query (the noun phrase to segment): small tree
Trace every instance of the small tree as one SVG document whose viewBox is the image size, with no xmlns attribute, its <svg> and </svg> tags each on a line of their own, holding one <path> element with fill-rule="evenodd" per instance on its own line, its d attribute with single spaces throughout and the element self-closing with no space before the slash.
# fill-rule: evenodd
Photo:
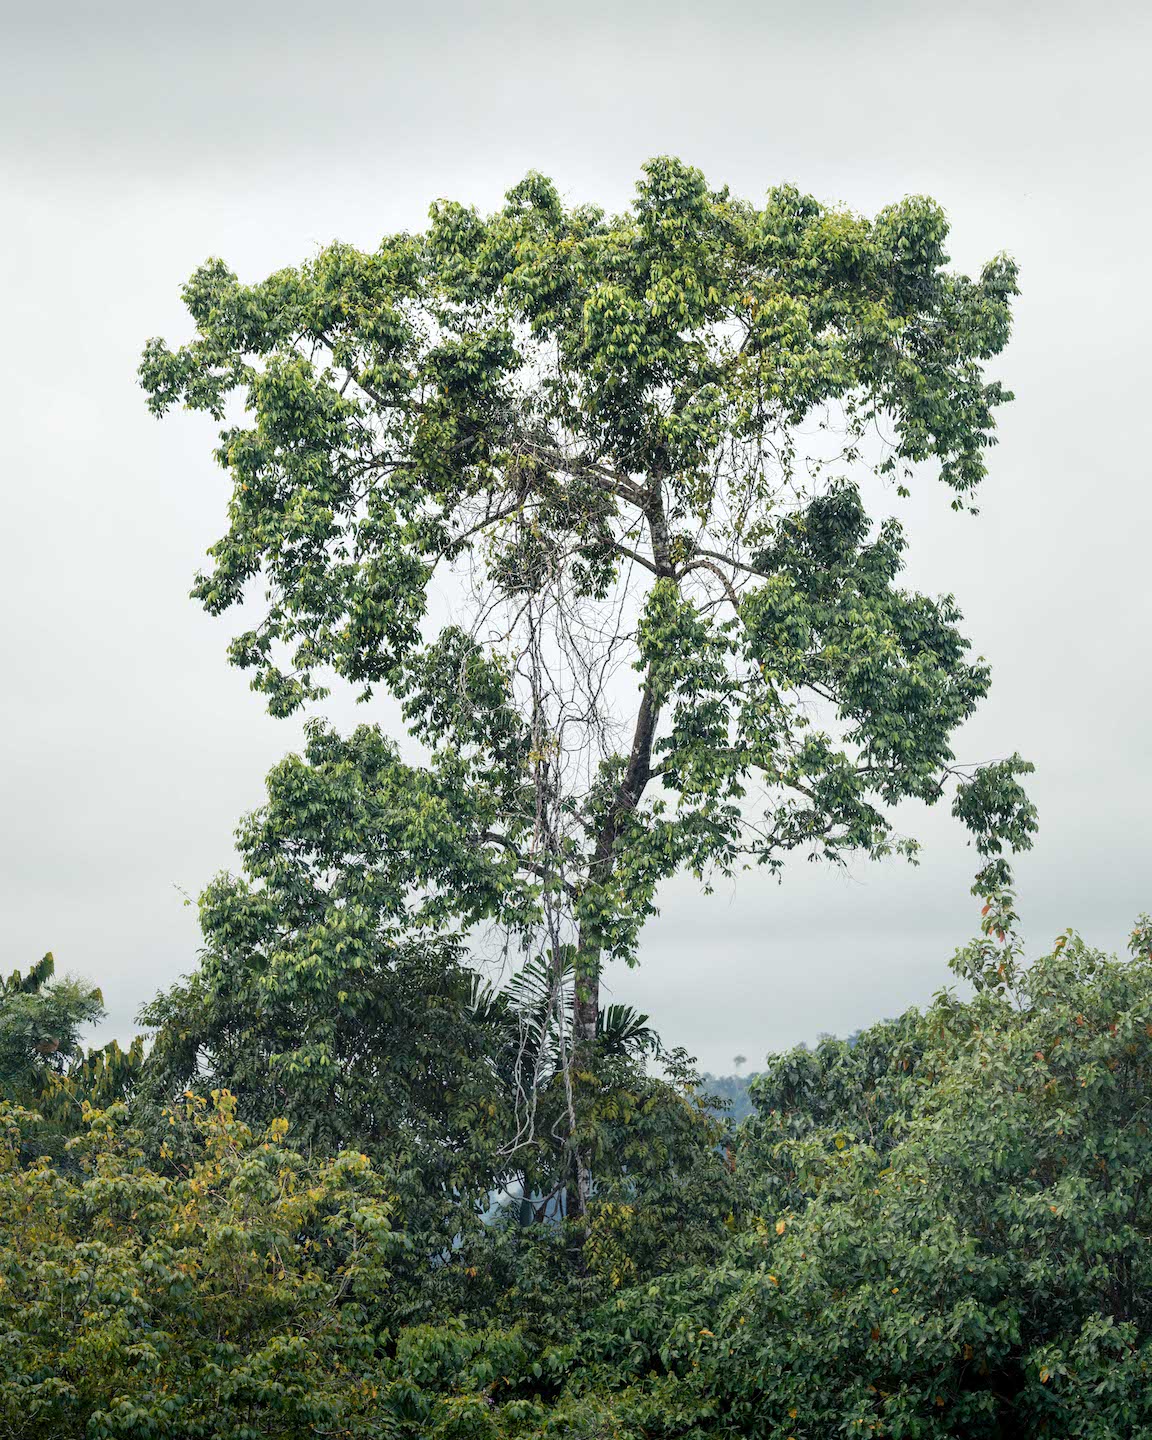
<svg viewBox="0 0 1152 1440">
<path fill-rule="evenodd" d="M 309 905 L 314 897 L 285 883 L 259 893 L 240 878 L 218 877 L 201 898 L 201 922 L 206 942 L 198 972 L 157 997 L 139 1016 L 154 1034 L 134 1112 L 155 1148 L 169 1133 L 162 1110 L 187 1088 L 202 1094 L 224 1088 L 237 1094 L 254 1123 L 289 1122 L 292 1142 L 308 1154 L 331 1155 L 348 1148 L 362 1150 L 390 1177 L 405 1230 L 414 1242 L 402 1266 L 404 1284 L 434 1254 L 452 1253 L 454 1239 L 480 1221 L 492 1188 L 501 1183 L 499 1144 L 508 1127 L 491 1057 L 494 1046 L 470 1007 L 471 979 L 449 947 L 435 943 L 367 944 L 341 924 L 336 905 Z"/>
<path fill-rule="evenodd" d="M 293 781 L 312 795 L 314 827 L 291 857 L 329 884 L 323 810 L 354 789 L 371 821 L 371 846 L 346 857 L 353 890 L 371 887 L 408 926 L 498 926 L 575 969 L 572 1041 L 590 1049 L 596 1036 L 601 967 L 609 957 L 632 962 L 662 881 L 684 868 L 703 878 L 755 864 L 776 872 L 793 851 L 831 860 L 914 852 L 885 809 L 908 796 L 934 804 L 956 783 L 955 809 L 986 854 L 1028 845 L 1035 819 L 1016 777 L 1030 768 L 1016 756 L 973 773 L 957 770 L 949 738 L 989 689 L 988 666 L 969 659 L 955 604 L 898 587 L 905 541 L 896 520 L 870 521 L 863 487 L 886 480 L 902 490 L 920 462 L 935 468 L 961 508 L 983 478 L 995 407 L 1008 396 L 981 366 L 1006 343 L 1016 268 L 998 257 L 974 281 L 945 271 L 946 218 L 932 201 L 909 197 L 869 221 L 781 187 L 759 208 L 708 187 L 699 172 L 663 158 L 647 165 L 633 206 L 615 219 L 592 207 L 565 208 L 549 180 L 530 174 L 489 219 L 455 203 L 434 205 L 427 233 L 387 237 L 371 254 L 340 244 L 250 287 L 213 259 L 184 288 L 197 336 L 179 350 L 149 341 L 140 374 L 157 415 L 179 402 L 225 421 L 216 455 L 234 481 L 228 525 L 193 593 L 213 615 L 235 606 L 262 575 L 265 612 L 229 652 L 280 716 L 324 695 L 327 674 L 396 696 L 423 757 L 408 761 L 393 741 L 366 727 L 345 742 L 319 727 Z M 580 1165 L 577 1206 L 586 1199 L 589 1175 Z"/>
<path fill-rule="evenodd" d="M 55 959 L 50 952 L 24 973 L 18 970 L 0 979 L 0 1098 L 23 1103 L 35 1103 L 55 1078 L 62 1078 L 85 1056 L 79 1038 L 83 1028 L 104 1018 L 105 1012 L 101 991 L 73 977 L 55 978 Z"/>
<path fill-rule="evenodd" d="M 35 1117 L 24 1122 L 26 1148 L 37 1155 L 47 1152 L 63 1155 L 67 1138 L 81 1128 L 85 1104 L 102 1108 L 124 1097 L 134 1086 L 143 1064 L 143 1042 L 138 1036 L 126 1050 L 115 1039 L 98 1048 L 84 1048 L 80 1038 L 84 1029 L 106 1017 L 101 990 L 74 976 L 56 977 L 54 956 L 49 953 L 23 973 L 18 970 L 0 979 L 0 1100 L 27 1107 Z"/>
</svg>

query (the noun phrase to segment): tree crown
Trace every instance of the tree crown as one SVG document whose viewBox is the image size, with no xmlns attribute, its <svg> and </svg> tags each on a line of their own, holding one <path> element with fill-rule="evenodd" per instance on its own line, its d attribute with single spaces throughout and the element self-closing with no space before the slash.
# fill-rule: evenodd
<svg viewBox="0 0 1152 1440">
<path fill-rule="evenodd" d="M 956 768 L 949 738 L 989 689 L 989 667 L 969 657 L 956 603 L 899 587 L 905 540 L 895 519 L 870 520 L 865 490 L 878 479 L 903 487 L 925 461 L 964 506 L 981 480 L 1003 389 L 983 368 L 1006 342 L 1016 268 L 999 256 L 975 280 L 946 271 L 946 218 L 934 202 L 911 196 L 867 220 L 780 186 L 756 208 L 676 160 L 647 164 L 631 208 L 614 218 L 591 206 L 565 207 L 551 181 L 529 174 L 495 216 L 440 202 L 425 233 L 389 236 L 371 254 L 335 243 L 306 264 L 245 286 L 219 261 L 208 261 L 184 287 L 197 336 L 178 350 L 150 341 L 140 375 L 157 414 L 179 401 L 226 421 L 216 456 L 234 480 L 228 527 L 194 593 L 212 614 L 236 606 L 259 575 L 266 586 L 263 618 L 232 641 L 231 656 L 281 715 L 323 695 L 328 674 L 397 696 L 425 763 L 409 764 L 393 742 L 366 728 L 346 742 L 317 727 L 306 760 L 284 779 L 314 800 L 294 854 L 322 865 L 338 815 L 356 814 L 346 844 L 403 874 L 430 920 L 499 918 L 572 936 L 582 954 L 631 956 L 661 880 L 683 867 L 703 875 L 806 851 L 828 858 L 916 849 L 895 834 L 885 808 L 909 796 L 933 803 L 957 780 L 955 809 L 987 856 L 1028 844 L 1035 819 L 1017 777 L 1030 768 L 1016 756 L 972 774 Z"/>
</svg>

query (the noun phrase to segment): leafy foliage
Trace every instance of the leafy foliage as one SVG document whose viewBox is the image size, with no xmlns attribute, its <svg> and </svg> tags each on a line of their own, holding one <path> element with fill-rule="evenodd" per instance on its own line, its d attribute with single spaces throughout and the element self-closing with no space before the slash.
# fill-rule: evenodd
<svg viewBox="0 0 1152 1440">
<path fill-rule="evenodd" d="M 283 1435 L 307 1433 L 388 1434 L 363 1419 L 379 1407 L 361 1366 L 374 1347 L 358 1298 L 386 1283 L 388 1260 L 397 1243 L 390 1229 L 388 1201 L 363 1156 L 350 1151 L 313 1167 L 283 1145 L 283 1121 L 259 1138 L 238 1122 L 226 1093 L 212 1107 L 189 1099 L 172 1130 L 189 1128 L 193 1160 L 185 1173 L 162 1174 L 148 1168 L 120 1107 L 93 1114 L 89 1132 L 75 1147 L 83 1173 L 66 1176 L 44 1161 L 22 1168 L 16 1160 L 24 1114 L 8 1107 L 3 1113 L 5 1146 L 0 1164 L 0 1321 L 5 1333 L 5 1376 L 0 1385 L 0 1427 L 7 1436 L 157 1437 Z"/>
<path fill-rule="evenodd" d="M 0 980 L 0 1099 L 28 1108 L 37 1115 L 35 1146 L 62 1154 L 63 1140 L 80 1128 L 84 1103 L 101 1108 L 123 1097 L 138 1081 L 143 1061 L 143 1042 L 138 1037 L 126 1051 L 114 1040 L 99 1048 L 85 1048 L 79 1039 L 84 1029 L 105 1017 L 102 992 L 74 977 L 55 977 L 55 959 L 50 952 L 24 973 L 17 971 Z M 30 1122 L 24 1123 L 27 1143 L 32 1144 Z"/>
<path fill-rule="evenodd" d="M 8 1108 L 0 1196 L 0 1320 L 8 1337 L 0 1412 L 6 1434 L 177 1436 L 324 1433 L 387 1437 L 542 1437 L 562 1435 L 797 1440 L 857 1432 L 893 1437 L 1099 1437 L 1138 1434 L 1152 1423 L 1148 1173 L 1152 1166 L 1152 948 L 1141 922 L 1128 963 L 1105 957 L 1071 934 L 1029 966 L 991 907 L 982 936 L 955 961 L 965 975 L 988 946 L 1001 958 L 967 1002 L 950 993 L 856 1038 L 774 1058 L 752 1085 L 757 1112 L 727 1145 L 689 1071 L 648 1079 L 606 1054 L 596 1090 L 603 1144 L 618 1163 L 588 1208 L 588 1239 L 574 1253 L 564 1222 L 521 1226 L 513 1206 L 439 1257 L 424 1257 L 425 1313 L 415 1322 L 401 1272 L 420 1243 L 395 1225 L 405 1206 L 386 1174 L 350 1146 L 333 1161 L 311 1160 L 280 1121 L 255 1134 L 239 1122 L 229 1094 L 173 1107 L 162 1152 L 150 1162 L 122 1107 L 91 1115 L 67 1171 L 21 1158 L 22 1113 Z"/>
<path fill-rule="evenodd" d="M 576 1076 L 567 1071 L 572 962 L 530 961 L 500 990 L 481 985 L 436 917 L 424 930 L 418 914 L 436 901 L 409 861 L 412 839 L 385 834 L 391 802 L 376 791 L 373 764 L 384 752 L 375 731 L 360 729 L 346 743 L 316 725 L 305 760 L 290 757 L 268 777 L 268 804 L 247 820 L 237 838 L 245 874 L 219 876 L 201 897 L 200 915 L 205 944 L 198 972 L 148 1005 L 140 1018 L 154 1033 L 136 1116 L 155 1136 L 160 1111 L 185 1089 L 227 1088 L 240 1097 L 253 1124 L 286 1118 L 296 1144 L 325 1155 L 351 1145 L 372 1157 L 388 1176 L 410 1245 L 394 1276 L 418 1316 L 426 1303 L 423 1267 L 436 1258 L 442 1287 L 454 1283 L 441 1261 L 460 1247 L 497 1196 L 519 1191 L 542 1217 L 563 1204 L 576 1133 L 604 1163 L 606 1185 L 623 1164 L 637 1171 L 637 1147 L 620 1146 L 623 1104 L 635 1119 L 653 1099 L 651 1081 L 636 1094 L 634 1059 L 659 1047 L 645 1017 L 622 1005 L 600 1013 L 597 1043 Z"/>
<path fill-rule="evenodd" d="M 778 186 L 760 208 L 708 186 L 700 172 L 665 157 L 647 164 L 630 208 L 614 218 L 591 206 L 565 207 L 550 180 L 529 174 L 489 218 L 449 201 L 434 205 L 426 233 L 389 236 L 370 254 L 339 244 L 251 286 L 211 259 L 184 286 L 195 337 L 178 349 L 150 340 L 139 372 L 155 414 L 181 404 L 222 421 L 217 458 L 234 482 L 227 526 L 193 592 L 213 615 L 236 607 L 262 579 L 266 607 L 229 652 L 280 715 L 323 695 L 332 676 L 399 698 L 421 763 L 366 726 L 346 740 L 314 728 L 305 760 L 281 768 L 273 798 L 311 808 L 318 860 L 329 842 L 353 859 L 339 828 L 351 805 L 358 837 L 348 923 L 403 903 L 418 926 L 506 925 L 533 955 L 573 947 L 573 1043 L 595 1040 L 601 962 L 632 959 L 662 882 L 685 868 L 703 877 L 761 863 L 775 872 L 795 850 L 828 860 L 916 852 L 892 827 L 890 806 L 908 797 L 935 804 L 955 782 L 954 810 L 990 857 L 1029 845 L 1035 817 L 1018 779 L 1031 768 L 1017 756 L 978 770 L 956 765 L 949 739 L 989 689 L 989 667 L 969 657 L 956 605 L 899 586 L 906 540 L 895 518 L 870 519 L 865 491 L 930 465 L 962 508 L 984 476 L 997 406 L 1010 397 L 983 367 L 1006 343 L 1016 268 L 999 256 L 974 280 L 947 271 L 947 221 L 934 201 L 912 196 L 868 220 Z M 433 593 L 450 597 L 451 622 L 434 623 Z"/>
<path fill-rule="evenodd" d="M 54 979 L 55 959 L 50 953 L 25 973 L 16 971 L 0 982 L 0 1095 L 9 1100 L 21 1100 L 41 1094 L 50 1077 L 63 1075 L 83 1054 L 78 1038 L 82 1029 L 105 1015 L 101 992 L 72 978 Z"/>
<path fill-rule="evenodd" d="M 1152 1221 L 1146 1183 L 1152 1157 L 1147 1105 L 1152 1086 L 1152 953 L 1120 964 L 1065 935 L 1050 955 L 965 1004 L 943 993 L 932 1008 L 864 1033 L 855 1047 L 833 1042 L 777 1059 L 755 1086 L 759 1114 L 744 1130 L 738 1157 L 750 1207 L 721 1267 L 691 1275 L 682 1271 L 629 1294 L 600 1343 L 604 1360 L 627 1338 L 634 1389 L 621 1392 L 620 1416 L 680 1415 L 683 1419 L 656 1434 L 725 1434 L 776 1437 L 863 1432 L 894 1436 L 1112 1435 L 1141 1433 L 1150 1422 L 1152 1326 L 1146 1269 Z"/>
</svg>

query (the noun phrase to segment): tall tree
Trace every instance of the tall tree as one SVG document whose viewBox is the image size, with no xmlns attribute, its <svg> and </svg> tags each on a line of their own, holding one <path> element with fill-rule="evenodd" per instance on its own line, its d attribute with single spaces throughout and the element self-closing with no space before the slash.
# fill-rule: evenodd
<svg viewBox="0 0 1152 1440">
<path fill-rule="evenodd" d="M 1029 768 L 1016 755 L 972 772 L 957 768 L 949 739 L 989 688 L 988 666 L 969 657 L 955 602 L 899 588 L 905 539 L 895 518 L 870 519 L 866 501 L 933 468 L 962 509 L 981 481 L 1003 388 L 983 371 L 1007 339 L 1016 268 L 1000 256 L 974 280 L 947 272 L 945 216 L 931 200 L 910 197 L 868 220 L 781 187 L 758 209 L 671 158 L 647 164 L 631 208 L 612 219 L 593 206 L 565 207 L 549 180 L 530 174 L 491 218 L 452 202 L 434 205 L 426 233 L 391 235 L 369 254 L 336 243 L 302 266 L 246 286 L 218 259 L 199 268 L 183 291 L 197 334 L 180 349 L 149 341 L 140 374 L 156 414 L 180 402 L 224 422 L 216 455 L 234 481 L 226 531 L 193 593 L 213 615 L 237 605 L 263 577 L 264 614 L 229 651 L 280 716 L 324 695 L 330 675 L 398 697 L 420 756 L 367 729 L 346 741 L 314 731 L 326 783 L 358 769 L 374 845 L 355 856 L 356 883 L 384 887 L 410 926 L 499 926 L 575 968 L 572 1044 L 589 1048 L 596 1034 L 601 966 L 612 957 L 632 961 L 661 882 L 683 868 L 705 878 L 756 863 L 777 871 L 793 851 L 835 861 L 916 849 L 894 831 L 888 807 L 910 796 L 933 804 L 955 786 L 954 808 L 988 857 L 1028 844 L 1035 819 L 1017 777 Z"/>
</svg>

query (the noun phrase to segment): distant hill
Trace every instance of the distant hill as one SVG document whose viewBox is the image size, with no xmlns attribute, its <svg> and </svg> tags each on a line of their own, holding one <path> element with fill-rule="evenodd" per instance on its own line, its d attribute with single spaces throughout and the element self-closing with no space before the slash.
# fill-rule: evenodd
<svg viewBox="0 0 1152 1440">
<path fill-rule="evenodd" d="M 728 1102 L 727 1106 L 716 1106 L 717 1113 L 725 1117 L 734 1125 L 751 1114 L 753 1108 L 749 1093 L 749 1086 L 762 1072 L 753 1071 L 746 1074 L 715 1075 L 705 1071 L 701 1076 L 702 1088 L 706 1093 Z M 816 1046 L 817 1051 L 825 1044 L 839 1045 L 839 1038 L 822 1031 L 817 1037 Z M 847 1036 L 843 1042 L 850 1048 L 854 1047 L 862 1032 L 858 1029 Z M 806 1042 L 800 1042 L 794 1049 L 807 1052 L 810 1047 Z M 774 1057 L 770 1055 L 767 1058 L 770 1065 Z"/>
<path fill-rule="evenodd" d="M 745 1118 L 753 1111 L 747 1088 L 758 1072 L 753 1072 L 747 1075 L 737 1074 L 718 1076 L 708 1073 L 702 1075 L 702 1089 L 707 1093 L 730 1103 L 725 1107 L 717 1107 L 717 1113 L 732 1123 L 736 1123 Z"/>
</svg>

